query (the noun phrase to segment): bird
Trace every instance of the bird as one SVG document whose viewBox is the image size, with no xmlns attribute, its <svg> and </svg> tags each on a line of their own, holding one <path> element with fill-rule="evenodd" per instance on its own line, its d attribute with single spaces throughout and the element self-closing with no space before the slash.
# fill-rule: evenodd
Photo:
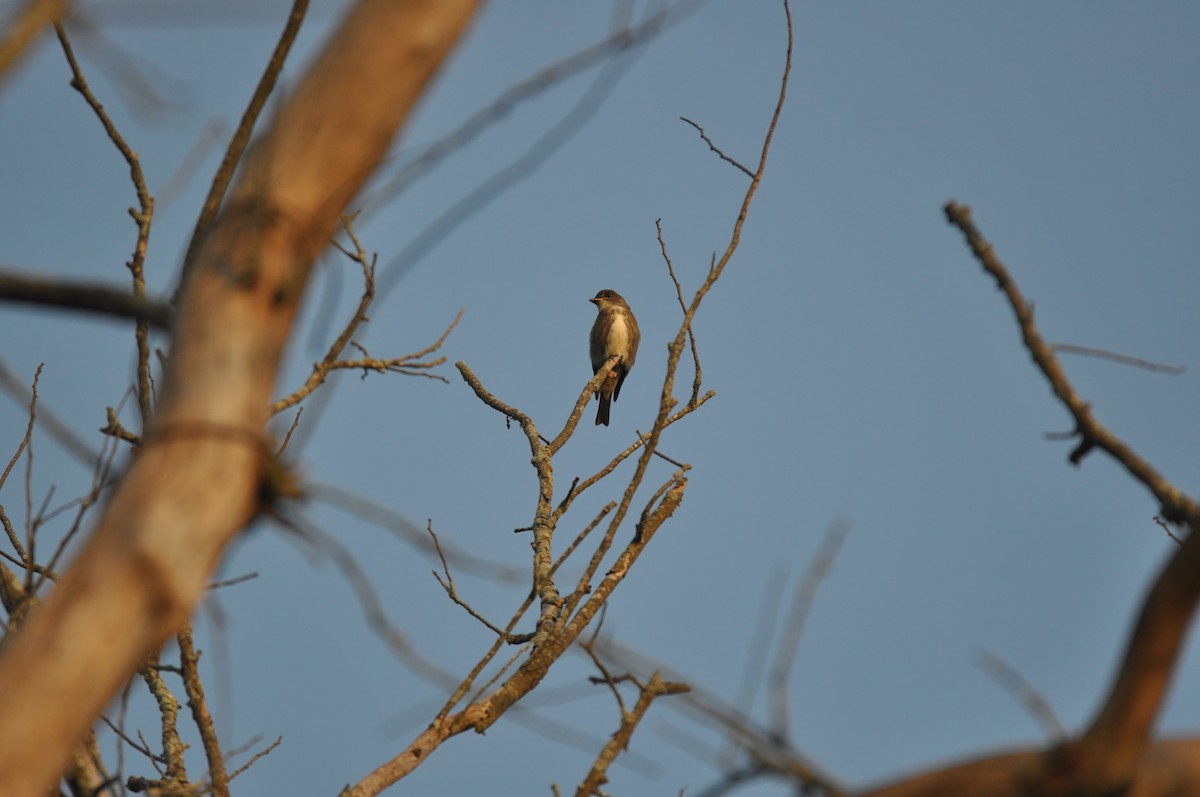
<svg viewBox="0 0 1200 797">
<path fill-rule="evenodd" d="M 640 339 L 640 333 L 637 322 L 626 300 L 618 293 L 609 289 L 602 289 L 589 301 L 596 305 L 598 314 L 590 332 L 590 356 L 593 374 L 597 373 L 609 358 L 617 354 L 620 358 L 601 384 L 595 395 L 599 402 L 595 425 L 609 425 L 611 402 L 617 399 L 625 378 L 634 364 Z"/>
</svg>

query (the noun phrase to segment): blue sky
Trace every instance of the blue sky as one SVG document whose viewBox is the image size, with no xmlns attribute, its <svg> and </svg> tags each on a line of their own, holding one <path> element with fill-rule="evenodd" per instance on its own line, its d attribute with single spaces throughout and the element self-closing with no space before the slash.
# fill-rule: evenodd
<svg viewBox="0 0 1200 797">
<path fill-rule="evenodd" d="M 1003 656 L 1048 699 L 1069 729 L 1081 727 L 1098 705 L 1143 591 L 1172 544 L 1154 523 L 1150 495 L 1099 454 L 1072 468 L 1068 444 L 1043 439 L 1071 425 L 1022 347 L 1010 310 L 940 212 L 948 198 L 965 202 L 1030 300 L 1046 339 L 1108 349 L 1190 369 L 1175 377 L 1070 356 L 1066 371 L 1102 421 L 1192 495 L 1200 481 L 1195 319 L 1200 120 L 1196 96 L 1198 7 L 1183 3 L 923 3 L 798 5 L 792 85 L 767 172 L 737 254 L 695 322 L 711 403 L 664 436 L 663 451 L 694 466 L 684 503 L 613 598 L 604 629 L 698 685 L 733 700 L 771 584 L 795 584 L 833 522 L 851 527 L 806 628 L 790 690 L 794 742 L 845 783 L 862 785 L 958 756 L 1044 739 L 1030 715 L 976 665 L 984 648 Z M 654 235 L 660 218 L 678 275 L 693 290 L 727 240 L 747 178 L 714 157 L 680 116 L 696 120 L 727 153 L 753 164 L 775 99 L 785 46 L 780 3 L 711 1 L 629 57 L 625 74 L 585 127 L 532 173 L 458 227 L 397 280 L 358 339 L 379 357 L 422 349 L 465 307 L 444 354 L 467 363 L 494 394 L 555 431 L 588 376 L 586 342 L 595 291 L 612 287 L 627 297 L 642 327 L 642 349 L 607 428 L 582 427 L 557 461 L 560 489 L 603 464 L 651 423 L 679 310 Z M 333 794 L 396 751 L 432 717 L 440 691 L 412 676 L 368 629 L 351 591 L 329 562 L 265 523 L 233 546 L 220 572 L 260 577 L 219 594 L 220 615 L 202 611 L 198 626 L 226 744 L 283 734 L 283 746 L 235 783 L 246 793 Z M 478 401 L 448 363 L 448 381 L 343 374 L 295 454 L 305 478 L 361 493 L 481 556 L 522 569 L 536 488 L 523 435 Z M 209 148 L 194 171 L 172 182 L 205 129 L 232 130 L 287 11 L 285 2 L 216 6 L 83 3 L 105 40 L 76 41 L 93 86 L 138 154 L 159 199 L 147 268 L 155 292 L 170 290 L 219 149 Z M 74 91 L 61 53 L 48 37 L 0 93 L 0 264 L 122 284 L 135 230 L 124 210 L 135 202 L 124 164 Z M 552 671 L 535 717 L 582 728 L 594 739 L 578 750 L 512 720 L 448 743 L 395 793 L 548 793 L 550 783 L 573 789 L 618 719 L 609 695 L 585 683 L 591 667 L 579 656 Z M 489 4 L 408 127 L 392 163 L 450 130 L 513 83 L 607 35 L 612 3 Z M 131 382 L 132 332 L 119 323 L 5 306 L 0 313 L 0 357 L 27 382 L 42 361 L 41 400 L 91 443 Z M 461 674 L 488 645 L 489 633 L 447 601 L 416 550 L 327 503 L 312 502 L 303 515 L 360 557 L 395 623 L 428 658 Z M 525 151 L 588 90 L 594 69 L 520 106 L 395 202 L 367 206 L 360 236 L 385 266 L 433 219 Z M 676 793 L 712 782 L 716 740 L 662 703 L 638 731 L 633 749 L 646 765 L 612 771 L 614 793 Z M 354 265 L 329 256 L 318 270 L 278 393 L 297 386 L 357 297 Z M 53 486 L 57 502 L 82 490 L 89 476 L 42 436 L 35 438 L 34 503 Z M 1193 644 L 1161 724 L 1170 732 L 1196 729 L 1200 676 Z M 527 588 L 457 575 L 460 590 L 487 616 L 504 620 Z M 282 85 L 285 90 L 338 16 L 339 4 L 316 2 Z M 570 538 L 619 487 L 615 482 L 578 506 L 560 533 Z M 0 415 L 0 439 L 16 450 L 25 412 L 12 402 Z M 163 101 L 132 91 L 115 52 L 130 57 Z M 23 476 L 0 492 L 10 516 L 23 516 Z M 712 747 L 681 744 L 681 729 Z M 763 783 L 743 793 L 786 793 Z"/>
</svg>

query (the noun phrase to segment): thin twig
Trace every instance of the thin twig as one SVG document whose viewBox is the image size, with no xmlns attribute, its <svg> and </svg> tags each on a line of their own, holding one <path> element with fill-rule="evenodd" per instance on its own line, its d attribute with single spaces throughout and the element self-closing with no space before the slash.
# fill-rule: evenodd
<svg viewBox="0 0 1200 797">
<path fill-rule="evenodd" d="M 48 408 L 43 400 L 38 414 L 37 425 L 41 428 L 79 463 L 89 468 L 93 467 L 100 454 L 94 450 L 52 412 Z M 7 365 L 0 357 L 0 387 L 14 402 L 26 406 L 30 400 L 29 388 L 23 382 Z"/>
<path fill-rule="evenodd" d="M 229 780 L 231 781 L 246 771 L 258 761 L 272 752 L 280 746 L 283 740 L 283 736 L 279 736 L 273 743 L 263 750 L 258 752 L 254 755 L 243 765 L 229 774 Z"/>
<path fill-rule="evenodd" d="M 297 428 L 305 407 L 299 407 L 287 432 L 282 442 L 276 450 L 275 455 L 277 459 L 284 453 L 291 439 L 294 432 Z"/>
<path fill-rule="evenodd" d="M 1156 363 L 1143 359 L 1095 348 L 1072 344 L 1059 343 L 1049 345 L 1052 350 L 1059 353 L 1067 353 L 1093 357 L 1104 359 L 1154 372 L 1166 373 L 1172 375 L 1183 375 L 1187 370 L 1187 366 L 1174 366 Z"/>
<path fill-rule="evenodd" d="M 162 750 L 166 768 L 162 775 L 163 781 L 174 781 L 178 783 L 187 783 L 188 778 L 184 754 L 186 747 L 178 733 L 178 713 L 181 706 L 162 678 L 156 666 L 157 661 L 151 661 L 139 671 L 149 690 L 157 703 L 160 717 Z"/>
<path fill-rule="evenodd" d="M 80 93 L 100 121 L 106 133 L 127 163 L 139 205 L 138 209 L 128 209 L 137 227 L 137 235 L 132 257 L 126 264 L 131 274 L 133 299 L 145 301 L 146 297 L 144 266 L 154 209 L 154 200 L 149 192 L 138 155 L 119 132 L 105 110 L 88 85 L 63 26 L 59 21 L 54 27 L 73 76 L 70 85 Z M 136 319 L 135 338 L 137 349 L 137 397 L 143 429 L 149 421 L 153 407 L 150 366 L 149 323 L 143 319 Z"/>
<path fill-rule="evenodd" d="M 984 649 L 980 654 L 977 665 L 989 675 L 1019 703 L 1025 706 L 1033 717 L 1042 727 L 1052 744 L 1057 745 L 1068 739 L 1068 732 L 1054 711 L 1048 700 L 1034 688 L 1025 677 L 1003 658 L 994 652 Z"/>
<path fill-rule="evenodd" d="M 416 675 L 429 682 L 443 687 L 454 681 L 453 676 L 421 654 L 391 621 L 371 580 L 357 560 L 337 538 L 297 516 L 289 518 L 277 513 L 273 517 L 283 528 L 295 533 L 296 537 L 313 546 L 330 559 L 354 591 L 369 626 L 410 669 Z"/>
<path fill-rule="evenodd" d="M 208 586 L 209 590 L 219 589 L 237 585 L 252 580 L 257 579 L 260 575 L 256 572 L 252 572 L 243 575 L 228 579 L 211 582 Z"/>
<path fill-rule="evenodd" d="M 714 144 L 705 131 L 704 128 L 697 123 L 685 117 L 680 116 L 680 120 L 690 125 L 698 131 L 703 141 L 709 146 L 710 150 L 716 154 L 723 160 L 729 163 L 750 177 L 754 179 L 755 173 L 733 158 L 729 156 Z"/>
<path fill-rule="evenodd" d="M 207 237 L 215 221 L 226 192 L 251 136 L 254 126 L 274 87 L 303 21 L 308 7 L 308 0 L 294 0 L 285 26 L 226 151 L 208 192 L 188 246 L 180 279 L 180 289 L 186 281 L 201 244 Z"/>
<path fill-rule="evenodd" d="M 589 797 L 600 794 L 599 788 L 607 781 L 606 772 L 621 751 L 627 750 L 632 735 L 655 699 L 662 696 L 686 693 L 691 690 L 687 684 L 665 682 L 659 672 L 655 672 L 646 686 L 642 687 L 639 698 L 632 711 L 623 714 L 620 726 L 598 756 L 591 769 L 576 791 L 576 797 Z"/>
<path fill-rule="evenodd" d="M 839 520 L 831 526 L 821 543 L 817 552 L 796 588 L 792 605 L 786 617 L 773 664 L 768 673 L 768 687 L 770 691 L 770 704 L 773 710 L 772 724 L 774 733 L 785 739 L 789 732 L 787 686 L 808 616 L 811 612 L 818 589 L 828 574 L 843 541 L 849 530 L 849 524 Z"/>
<path fill-rule="evenodd" d="M 333 370 L 350 369 L 362 369 L 365 376 L 368 371 L 391 372 L 432 378 L 447 381 L 444 377 L 423 373 L 423 370 L 439 366 L 447 360 L 444 356 L 430 361 L 422 361 L 424 357 L 440 349 L 461 320 L 466 309 L 461 309 L 454 319 L 437 340 L 419 351 L 400 357 L 385 359 L 365 358 L 354 360 L 338 359 L 346 346 L 351 344 L 354 333 L 367 319 L 367 313 L 376 295 L 375 278 L 375 257 L 367 254 L 353 230 L 354 216 L 343 216 L 343 226 L 355 247 L 353 252 L 338 246 L 348 257 L 359 264 L 363 272 L 364 286 L 358 306 L 338 337 L 330 346 L 322 360 L 314 364 L 308 379 L 300 388 L 271 405 L 269 412 L 275 414 L 302 401 L 321 385 Z M 365 349 L 357 347 L 365 353 Z"/>
<path fill-rule="evenodd" d="M 686 319 L 688 309 L 683 297 L 681 285 L 675 273 L 672 261 L 667 249 L 661 219 L 656 219 L 655 224 L 661 253 L 676 291 L 677 300 Z M 699 393 L 702 383 L 702 371 L 694 329 L 689 321 L 687 325 L 687 331 L 694 364 L 694 374 L 692 396 L 689 402 L 689 406 L 695 406 L 699 398 Z"/>
<path fill-rule="evenodd" d="M 193 719 L 201 739 L 209 767 L 209 777 L 212 793 L 217 797 L 229 797 L 229 777 L 211 713 L 208 708 L 203 685 L 198 672 L 200 653 L 195 648 L 191 624 L 187 622 L 176 636 L 179 647 L 181 673 Z"/>
<path fill-rule="evenodd" d="M 466 602 L 459 597 L 447 562 L 441 548 L 439 539 L 432 527 L 432 521 L 427 526 L 427 531 L 432 539 L 436 550 L 441 562 L 445 576 L 445 580 L 435 571 L 431 572 L 452 601 L 461 607 L 477 620 L 494 633 L 502 636 L 504 632 L 485 618 Z"/>
</svg>

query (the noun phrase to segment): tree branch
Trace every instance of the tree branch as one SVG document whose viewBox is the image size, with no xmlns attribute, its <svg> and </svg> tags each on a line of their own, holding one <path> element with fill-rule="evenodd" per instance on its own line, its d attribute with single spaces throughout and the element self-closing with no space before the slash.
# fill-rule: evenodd
<svg viewBox="0 0 1200 797">
<path fill-rule="evenodd" d="M 160 329 L 169 330 L 175 313 L 167 303 L 132 294 L 128 290 L 115 288 L 100 283 L 82 282 L 45 278 L 4 269 L 0 271 L 0 300 L 83 311 L 143 322 Z"/>
<path fill-rule="evenodd" d="M 1034 322 L 1033 311 L 1020 292 L 1003 263 L 997 258 L 993 249 L 973 223 L 969 207 L 952 201 L 945 204 L 944 211 L 949 222 L 960 229 L 975 256 L 1005 294 L 1016 316 L 1025 344 L 1036 364 L 1050 383 L 1052 390 L 1074 418 L 1081 441 L 1069 458 L 1076 465 L 1094 448 L 1099 447 L 1124 466 L 1129 473 L 1152 492 L 1161 505 L 1163 517 L 1175 523 L 1189 523 L 1193 528 L 1200 524 L 1200 505 L 1169 483 L 1147 462 L 1094 418 L 1089 405 L 1076 394 L 1052 349 L 1040 335 Z"/>
<path fill-rule="evenodd" d="M 120 488 L 115 492 L 97 529 L 43 606 L 0 655 L 0 795 L 26 797 L 45 794 L 66 766 L 70 751 L 133 671 L 181 626 L 211 579 L 211 573 L 225 544 L 257 514 L 263 465 L 272 452 L 263 433 L 271 388 L 313 260 L 327 243 L 345 207 L 382 158 L 403 121 L 474 12 L 474 0 L 358 0 L 263 137 L 248 153 L 228 204 L 203 245 L 180 299 L 174 345 L 166 366 L 158 411 Z"/>
<path fill-rule="evenodd" d="M 1058 778 L 1087 794 L 1115 793 L 1128 788 L 1138 776 L 1139 762 L 1144 760 L 1151 733 L 1200 596 L 1200 505 L 1161 476 L 1152 466 L 1095 419 L 1067 379 L 1051 347 L 1041 337 L 1034 322 L 1033 313 L 1007 270 L 974 224 L 968 207 L 951 201 L 944 208 L 948 221 L 962 231 L 973 253 L 1007 297 L 1017 319 L 1026 346 L 1054 392 L 1074 418 L 1081 441 L 1070 458 L 1076 465 L 1093 447 L 1105 451 L 1157 497 L 1164 518 L 1189 527 L 1189 533 L 1158 576 L 1145 601 L 1110 692 L 1087 731 L 1054 762 L 1047 778 Z"/>
</svg>

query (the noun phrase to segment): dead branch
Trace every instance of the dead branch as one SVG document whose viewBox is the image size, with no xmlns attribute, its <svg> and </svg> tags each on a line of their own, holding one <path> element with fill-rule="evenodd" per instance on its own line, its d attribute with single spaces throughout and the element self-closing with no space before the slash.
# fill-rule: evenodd
<svg viewBox="0 0 1200 797">
<path fill-rule="evenodd" d="M 0 86 L 4 76 L 21 57 L 29 46 L 37 37 L 43 27 L 58 22 L 67 10 L 67 0 L 28 0 L 21 12 L 0 27 L 6 32 L 0 42 Z"/>
<path fill-rule="evenodd" d="M 334 246 L 349 258 L 359 264 L 363 272 L 364 285 L 358 306 L 340 334 L 331 345 L 322 360 L 314 364 L 311 373 L 303 385 L 291 394 L 273 403 L 270 409 L 273 415 L 301 402 L 325 382 L 331 372 L 346 369 L 362 369 L 364 378 L 369 371 L 390 372 L 428 377 L 446 382 L 445 377 L 424 372 L 441 365 L 447 360 L 444 356 L 428 361 L 422 359 L 439 350 L 460 321 L 465 311 L 461 308 L 454 319 L 437 340 L 419 351 L 398 357 L 385 359 L 371 358 L 366 349 L 352 340 L 354 334 L 367 320 L 367 313 L 375 297 L 375 256 L 367 254 L 353 229 L 354 216 L 344 216 L 341 223 L 355 248 L 352 252 L 334 241 Z M 339 359 L 347 345 L 353 345 L 364 354 L 363 358 L 352 360 Z"/>
<path fill-rule="evenodd" d="M 951 201 L 944 208 L 948 221 L 962 231 L 974 255 L 1008 298 L 1028 350 L 1058 397 L 1074 418 L 1081 441 L 1070 457 L 1075 465 L 1094 447 L 1106 452 L 1154 495 L 1161 505 L 1163 518 L 1188 527 L 1188 536 L 1174 552 L 1149 591 L 1110 691 L 1087 730 L 1040 771 L 1045 783 L 1087 794 L 1105 794 L 1125 790 L 1144 776 L 1141 766 L 1146 757 L 1151 733 L 1200 596 L 1200 505 L 1160 475 L 1152 466 L 1092 416 L 1089 406 L 1075 392 L 1050 346 L 1045 343 L 1035 325 L 1032 311 L 1008 271 L 974 224 L 968 207 Z"/>
<path fill-rule="evenodd" d="M 1101 448 L 1125 468 L 1135 480 L 1146 486 L 1160 503 L 1163 517 L 1175 523 L 1187 523 L 1194 528 L 1200 521 L 1200 505 L 1168 482 L 1147 462 L 1094 418 L 1089 405 L 1076 394 L 1052 349 L 1041 336 L 1034 323 L 1033 310 L 1020 292 L 1005 266 L 997 258 L 992 246 L 975 226 L 968 206 L 952 201 L 945 204 L 944 211 L 949 222 L 961 230 L 974 255 L 1007 297 L 1016 317 L 1025 344 L 1036 364 L 1048 380 L 1055 395 L 1073 416 L 1080 442 L 1070 455 L 1071 462 L 1076 465 L 1094 448 Z"/>
<path fill-rule="evenodd" d="M 542 597 L 543 611 L 539 621 L 538 640 L 525 662 L 488 695 L 475 700 L 456 714 L 449 713 L 467 691 L 475 673 L 480 672 L 485 662 L 479 663 L 432 725 L 411 742 L 406 749 L 342 792 L 342 797 L 369 797 L 408 775 L 448 738 L 471 729 L 483 732 L 540 683 L 554 662 L 575 642 L 621 582 L 659 528 L 677 510 L 686 489 L 687 480 L 676 473 L 655 506 L 644 511 L 633 536 L 596 587 L 570 616 L 564 611 L 550 633 L 543 632 L 551 590 L 540 580 L 543 563 L 549 575 L 549 535 L 544 545 L 546 562 L 535 561 L 535 588 Z M 742 227 L 765 170 L 767 157 L 785 98 L 791 65 L 792 35 L 790 8 L 784 4 L 788 25 L 788 46 L 778 100 L 766 132 L 758 168 L 745 195 L 728 246 L 692 299 L 675 338 L 668 347 L 667 369 L 655 422 L 647 436 L 638 441 L 644 446 L 629 483 L 610 520 L 609 534 L 621 525 L 678 401 L 673 396 L 674 375 L 692 322 L 705 294 L 711 289 L 738 247 Z M 550 512 L 552 467 L 531 418 L 491 396 L 463 363 L 457 363 L 460 372 L 481 400 L 520 424 L 529 442 L 539 477 L 539 494 L 534 526 L 535 542 L 539 527 L 552 534 L 554 517 Z M 495 643 L 485 660 L 494 655 Z"/>
<path fill-rule="evenodd" d="M 209 709 L 198 667 L 200 655 L 194 644 L 191 623 L 187 622 L 176 636 L 180 654 L 180 668 L 194 722 L 198 730 L 208 764 L 210 792 L 217 797 L 229 797 L 229 777 L 211 713 Z"/>
<path fill-rule="evenodd" d="M 139 321 L 168 331 L 175 315 L 168 303 L 131 294 L 128 290 L 113 288 L 100 283 L 46 278 L 0 269 L 0 300 L 77 310 Z"/>
<path fill-rule="evenodd" d="M 686 684 L 665 682 L 660 673 L 654 672 L 648 684 L 640 688 L 640 695 L 632 711 L 623 714 L 620 726 L 598 756 L 587 776 L 576 791 L 576 797 L 590 797 L 599 793 L 600 787 L 608 782 L 607 773 L 608 768 L 623 750 L 627 750 L 634 731 L 645 715 L 653 701 L 660 696 L 685 693 L 690 690 Z"/>
<path fill-rule="evenodd" d="M 88 85 L 62 23 L 55 21 L 54 28 L 72 73 L 71 86 L 79 92 L 100 121 L 107 135 L 117 148 L 129 167 L 131 180 L 139 203 L 139 209 L 130 208 L 129 213 L 138 228 L 132 257 L 126 264 L 131 274 L 133 298 L 145 300 L 146 296 L 144 265 L 154 208 L 154 199 L 149 193 L 138 155 L 128 144 Z M 136 319 L 135 340 L 137 348 L 137 397 L 143 429 L 149 421 L 153 406 L 150 366 L 150 349 L 148 335 L 148 323 L 144 320 Z"/>
<path fill-rule="evenodd" d="M 726 153 L 716 146 L 706 133 L 703 127 L 690 119 L 680 116 L 680 120 L 695 128 L 698 132 L 701 138 L 709 147 L 712 152 L 716 154 L 723 160 L 732 165 L 753 179 L 755 173 L 735 159 L 727 155 Z"/>
<path fill-rule="evenodd" d="M 44 795 L 65 767 L 71 750 L 130 674 L 182 624 L 207 584 L 222 548 L 258 511 L 260 467 L 269 454 L 263 433 L 270 390 L 312 263 L 329 238 L 346 205 L 374 169 L 415 102 L 474 12 L 473 0 L 359 0 L 263 137 L 249 152 L 229 203 L 203 245 L 180 300 L 174 347 L 166 366 L 159 408 L 138 454 L 95 532 L 49 598 L 0 656 L 0 793 L 17 797 Z"/>
<path fill-rule="evenodd" d="M 1104 359 L 1154 372 L 1165 373 L 1176 376 L 1181 375 L 1187 371 L 1187 366 L 1174 366 L 1152 362 L 1144 359 L 1106 350 L 1074 344 L 1058 343 L 1050 346 L 1054 352 L 1068 353 Z"/>
<path fill-rule="evenodd" d="M 179 283 L 180 290 L 186 281 L 202 243 L 207 237 L 214 223 L 227 189 L 240 162 L 260 114 L 272 92 L 307 12 L 308 0 L 294 0 L 289 16 L 274 50 L 223 156 L 222 161 L 216 172 L 196 223 L 185 256 Z"/>
</svg>

